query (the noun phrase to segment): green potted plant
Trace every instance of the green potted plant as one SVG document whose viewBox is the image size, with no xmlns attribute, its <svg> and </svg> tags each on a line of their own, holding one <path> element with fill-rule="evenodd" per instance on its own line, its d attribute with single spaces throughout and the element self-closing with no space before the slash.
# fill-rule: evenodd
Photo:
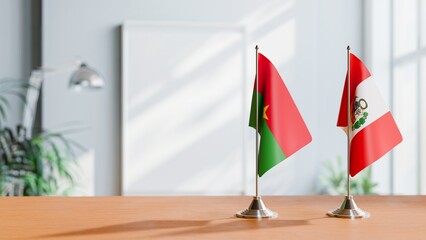
<svg viewBox="0 0 426 240">
<path fill-rule="evenodd" d="M 0 80 L 0 194 L 4 196 L 64 195 L 68 194 L 74 185 L 75 181 L 72 170 L 76 166 L 74 148 L 81 148 L 81 146 L 66 136 L 67 130 L 53 132 L 44 130 L 37 132 L 30 137 L 26 132 L 31 130 L 19 125 L 13 130 L 4 124 L 7 117 L 7 110 L 10 110 L 9 95 L 17 97 L 25 103 L 26 99 L 23 92 L 32 87 L 25 82 L 14 80 Z"/>
</svg>

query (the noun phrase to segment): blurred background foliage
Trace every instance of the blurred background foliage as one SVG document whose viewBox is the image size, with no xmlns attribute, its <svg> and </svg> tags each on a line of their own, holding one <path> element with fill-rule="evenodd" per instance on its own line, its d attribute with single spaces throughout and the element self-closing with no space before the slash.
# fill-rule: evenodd
<svg viewBox="0 0 426 240">
<path fill-rule="evenodd" d="M 10 98 L 16 97 L 27 105 L 25 92 L 33 87 L 25 82 L 17 80 L 7 79 L 2 79 L 0 82 L 0 194 L 4 196 L 30 196 L 53 195 L 69 195 L 75 184 L 75 170 L 78 166 L 75 160 L 76 158 L 75 150 L 84 148 L 65 135 L 78 130 L 69 125 L 65 128 L 58 131 L 36 130 L 34 134 L 27 134 L 28 131 L 33 132 L 33 129 L 26 129 L 21 125 L 18 124 L 14 130 L 5 124 L 8 114 L 11 109 Z"/>
<path fill-rule="evenodd" d="M 347 164 L 343 164 L 343 161 L 339 155 L 336 160 L 332 161 L 326 161 L 323 166 L 324 170 L 325 170 L 320 177 L 320 181 L 321 185 L 319 193 L 323 194 L 340 195 L 345 195 L 347 186 Z M 356 195 L 364 195 L 377 194 L 375 190 L 379 183 L 374 182 L 372 176 L 372 171 L 371 166 L 365 169 L 355 176 L 350 181 L 351 194 Z"/>
</svg>

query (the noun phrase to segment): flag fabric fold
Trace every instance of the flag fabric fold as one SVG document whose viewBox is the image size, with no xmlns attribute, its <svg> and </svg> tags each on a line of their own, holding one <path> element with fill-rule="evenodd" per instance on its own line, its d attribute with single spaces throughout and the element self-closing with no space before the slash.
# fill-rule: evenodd
<svg viewBox="0 0 426 240">
<path fill-rule="evenodd" d="M 361 60 L 351 53 L 350 56 L 350 102 L 351 121 L 350 142 L 350 175 L 354 176 L 368 166 L 380 158 L 392 149 L 402 141 L 402 136 L 388 107 L 380 95 L 380 93 L 372 78 L 371 74 Z M 346 128 L 348 124 L 348 95 L 347 88 L 348 80 L 346 75 L 345 85 L 342 96 L 338 118 L 337 126 Z"/>
<path fill-rule="evenodd" d="M 258 93 L 256 90 L 256 83 L 255 81 L 250 115 L 249 126 L 256 128 L 256 114 L 258 114 L 260 141 L 258 165 L 258 173 L 260 177 L 273 167 L 293 154 L 304 146 L 311 142 L 312 138 L 306 125 L 286 86 L 278 72 L 272 63 L 263 55 L 258 52 Z M 258 113 L 256 113 L 256 96 L 258 96 Z"/>
</svg>

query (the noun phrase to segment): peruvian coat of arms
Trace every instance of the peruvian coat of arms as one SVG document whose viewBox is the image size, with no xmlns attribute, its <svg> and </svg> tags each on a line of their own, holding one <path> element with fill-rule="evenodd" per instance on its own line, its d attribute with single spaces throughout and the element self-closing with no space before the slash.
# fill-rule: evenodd
<svg viewBox="0 0 426 240">
<path fill-rule="evenodd" d="M 352 114 L 351 118 L 352 122 L 352 130 L 355 130 L 360 128 L 365 123 L 368 116 L 368 112 L 365 110 L 368 108 L 368 104 L 366 100 L 357 96 L 356 95 L 352 104 Z"/>
</svg>

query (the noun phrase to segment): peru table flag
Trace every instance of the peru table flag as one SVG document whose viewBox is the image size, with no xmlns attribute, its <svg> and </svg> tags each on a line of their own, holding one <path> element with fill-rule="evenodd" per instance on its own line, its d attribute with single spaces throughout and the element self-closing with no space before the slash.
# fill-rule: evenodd
<svg viewBox="0 0 426 240">
<path fill-rule="evenodd" d="M 312 138 L 308 129 L 290 94 L 278 72 L 272 63 L 262 54 L 258 53 L 258 113 L 259 127 L 258 131 L 261 137 L 259 150 L 258 167 L 258 174 L 261 176 L 273 167 L 293 154 L 304 146 L 311 142 Z M 255 84 L 251 108 L 249 126 L 256 128 L 256 81 Z"/>
<path fill-rule="evenodd" d="M 402 136 L 392 116 L 388 107 L 380 95 L 380 93 L 372 78 L 370 73 L 364 64 L 352 53 L 350 55 L 350 86 L 351 114 L 350 149 L 350 175 L 354 176 L 362 170 L 383 156 L 402 141 Z M 337 124 L 337 126 L 346 128 L 348 124 L 347 85 L 348 80 L 346 76 L 345 86 L 343 92 Z"/>
</svg>

